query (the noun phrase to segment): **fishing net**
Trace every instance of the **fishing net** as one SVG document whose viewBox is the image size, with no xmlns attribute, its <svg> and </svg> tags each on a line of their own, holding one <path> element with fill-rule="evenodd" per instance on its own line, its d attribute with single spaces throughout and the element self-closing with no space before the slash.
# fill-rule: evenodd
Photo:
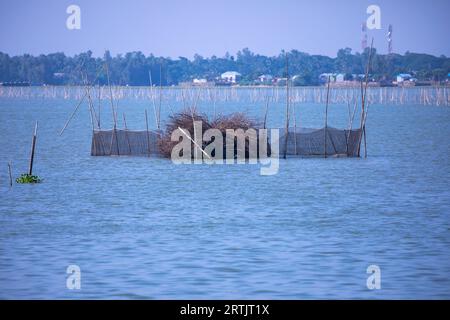
<svg viewBox="0 0 450 320">
<path fill-rule="evenodd" d="M 158 144 L 160 133 L 155 131 L 134 131 L 117 129 L 113 130 L 95 130 L 92 137 L 91 152 L 91 156 L 109 156 L 113 155 L 118 156 L 122 155 L 137 156 L 160 156 Z"/>
<path fill-rule="evenodd" d="M 286 156 L 293 156 L 306 157 L 313 156 L 339 156 L 358 157 L 359 153 L 361 136 L 361 129 L 354 129 L 350 130 L 328 127 L 319 129 L 299 128 L 289 128 L 288 132 L 287 143 L 286 140 L 285 129 L 279 129 L 279 153 L 280 157 L 284 156 L 285 150 L 285 146 L 287 145 Z M 112 130 L 95 130 L 93 133 L 91 151 L 91 156 L 154 156 L 159 157 L 163 156 L 161 144 L 168 140 L 161 140 L 162 133 L 157 131 L 134 131 L 118 129 Z M 269 137 L 268 143 L 273 143 Z M 270 128 L 268 131 L 270 137 Z"/>
<path fill-rule="evenodd" d="M 357 157 L 359 152 L 359 148 L 361 136 L 361 129 L 354 129 L 350 130 L 328 127 L 326 128 L 317 129 L 303 128 L 289 128 L 288 134 L 286 155 L 293 156 L 340 156 Z M 286 141 L 285 129 L 280 129 L 280 137 L 279 141 L 280 151 L 280 156 L 283 156 L 285 151 Z"/>
</svg>

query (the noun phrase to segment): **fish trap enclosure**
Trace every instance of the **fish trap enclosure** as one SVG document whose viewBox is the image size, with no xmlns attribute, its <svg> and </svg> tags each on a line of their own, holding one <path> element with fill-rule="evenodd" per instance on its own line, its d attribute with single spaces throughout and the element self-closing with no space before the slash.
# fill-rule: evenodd
<svg viewBox="0 0 450 320">
<path fill-rule="evenodd" d="M 361 129 L 346 130 L 328 127 L 319 129 L 301 128 L 289 128 L 288 135 L 286 141 L 285 129 L 278 129 L 280 134 L 278 139 L 279 155 L 306 157 L 323 157 L 328 156 L 359 157 L 360 144 L 362 133 Z M 167 157 L 167 154 L 163 150 L 173 146 L 173 142 L 167 140 L 162 138 L 162 132 L 154 131 L 136 131 L 114 129 L 110 130 L 97 130 L 93 131 L 91 151 L 91 156 L 138 156 Z M 267 143 L 270 149 L 275 141 L 270 136 L 270 129 Z M 255 143 L 260 144 L 260 139 L 256 139 Z M 207 146 L 210 142 L 205 142 L 203 146 Z M 163 144 L 172 143 L 169 147 Z M 195 147 L 192 143 L 192 151 Z M 274 149 L 269 152 L 273 153 Z M 226 138 L 224 135 L 224 142 Z"/>
<path fill-rule="evenodd" d="M 372 39 L 365 76 L 365 83 L 360 82 L 360 96 L 353 97 L 354 106 L 353 111 L 348 101 L 348 124 L 346 129 L 339 129 L 328 126 L 328 108 L 330 100 L 330 76 L 328 77 L 324 127 L 319 129 L 297 128 L 296 123 L 295 108 L 291 107 L 292 97 L 290 91 L 288 60 L 286 55 L 286 110 L 285 127 L 270 137 L 272 129 L 267 132 L 259 131 L 266 128 L 270 98 L 267 94 L 264 116 L 262 123 L 250 118 L 242 112 L 237 112 L 227 115 L 216 115 L 214 103 L 214 118 L 210 118 L 206 115 L 198 113 L 197 106 L 201 92 L 182 92 L 182 99 L 185 109 L 176 115 L 170 107 L 172 114 L 169 118 L 165 129 L 161 131 L 161 117 L 162 89 L 159 90 L 159 105 L 156 104 L 152 86 L 150 87 L 157 130 L 149 130 L 147 113 L 145 109 L 146 130 L 130 131 L 127 127 L 125 114 L 123 114 L 124 129 L 117 129 L 117 103 L 115 104 L 112 86 L 109 82 L 109 76 L 107 64 L 105 68 L 110 93 L 111 109 L 114 122 L 113 129 L 107 130 L 101 129 L 100 122 L 100 98 L 97 112 L 94 105 L 91 93 L 92 86 L 86 86 L 86 91 L 67 121 L 60 133 L 62 134 L 85 98 L 87 97 L 89 104 L 89 110 L 93 132 L 92 136 L 91 151 L 91 156 L 150 156 L 171 158 L 178 149 L 174 149 L 180 142 L 173 133 L 178 129 L 188 140 L 186 148 L 182 145 L 180 152 L 187 158 L 186 151 L 196 158 L 199 148 L 204 155 L 210 158 L 221 148 L 228 156 L 232 156 L 228 146 L 224 147 L 223 141 L 233 141 L 234 157 L 238 154 L 240 158 L 244 152 L 246 158 L 255 157 L 260 157 L 261 150 L 267 150 L 267 156 L 271 156 L 322 157 L 334 156 L 339 157 L 360 157 L 361 144 L 364 140 L 364 157 L 367 157 L 366 132 L 365 128 L 369 103 L 367 93 L 373 43 Z M 354 119 L 359 101 L 361 105 L 359 128 L 353 129 Z M 203 137 L 208 129 L 215 129 L 214 134 L 208 133 L 209 139 Z M 293 112 L 293 129 L 290 123 L 290 112 Z M 230 131 L 233 136 L 228 138 Z M 258 131 L 264 134 L 259 135 Z M 202 138 L 198 139 L 201 134 Z"/>
</svg>

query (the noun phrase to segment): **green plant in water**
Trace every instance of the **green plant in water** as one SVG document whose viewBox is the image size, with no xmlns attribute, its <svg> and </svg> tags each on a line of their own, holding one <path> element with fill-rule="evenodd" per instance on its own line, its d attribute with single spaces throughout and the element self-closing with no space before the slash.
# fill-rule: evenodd
<svg viewBox="0 0 450 320">
<path fill-rule="evenodd" d="M 41 180 L 38 176 L 35 175 L 23 174 L 18 178 L 17 177 L 16 182 L 21 184 L 32 183 L 38 183 L 42 182 L 42 178 Z"/>
</svg>

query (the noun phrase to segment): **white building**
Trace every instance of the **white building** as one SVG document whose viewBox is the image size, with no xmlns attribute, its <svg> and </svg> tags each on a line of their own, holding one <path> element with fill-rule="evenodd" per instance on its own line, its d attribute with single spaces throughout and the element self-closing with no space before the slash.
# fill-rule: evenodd
<svg viewBox="0 0 450 320">
<path fill-rule="evenodd" d="M 319 75 L 319 80 L 323 83 L 327 83 L 329 79 L 331 81 L 329 82 L 334 82 L 334 73 L 323 73 Z"/>
<path fill-rule="evenodd" d="M 398 74 L 396 78 L 397 78 L 397 83 L 400 83 L 404 81 L 409 81 L 412 77 L 412 75 L 410 74 Z"/>
<path fill-rule="evenodd" d="M 328 83 L 328 79 L 330 79 L 330 82 L 344 82 L 345 78 L 345 74 L 341 73 L 324 73 L 319 76 L 319 80 L 324 83 Z"/>
<path fill-rule="evenodd" d="M 263 84 L 268 84 L 273 82 L 273 76 L 268 74 L 263 74 L 265 75 L 262 75 L 258 77 L 258 81 Z"/>
<path fill-rule="evenodd" d="M 207 84 L 208 81 L 206 81 L 208 80 L 203 78 L 199 79 L 195 78 L 194 80 L 193 78 L 193 84 L 199 85 L 203 85 Z"/>
<path fill-rule="evenodd" d="M 221 75 L 221 79 L 225 81 L 225 82 L 234 83 L 238 82 L 240 80 L 241 76 L 241 74 L 237 72 L 233 71 L 228 71 L 222 74 Z"/>
<path fill-rule="evenodd" d="M 335 76 L 335 82 L 343 82 L 345 78 L 345 74 L 341 73 L 337 74 Z"/>
</svg>

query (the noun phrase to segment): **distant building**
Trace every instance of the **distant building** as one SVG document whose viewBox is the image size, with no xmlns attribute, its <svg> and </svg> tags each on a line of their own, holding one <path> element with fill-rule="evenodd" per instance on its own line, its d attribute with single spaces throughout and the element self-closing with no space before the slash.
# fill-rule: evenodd
<svg viewBox="0 0 450 320">
<path fill-rule="evenodd" d="M 323 73 L 319 75 L 319 81 L 322 83 L 327 83 L 328 81 L 329 78 L 330 80 L 330 82 L 334 82 L 334 75 L 336 74 L 332 73 Z"/>
<path fill-rule="evenodd" d="M 209 81 L 208 79 L 202 78 L 195 78 L 191 81 L 178 82 L 178 86 L 183 87 L 190 87 L 194 86 L 199 87 L 206 87 L 213 86 L 215 85 L 214 81 Z"/>
<path fill-rule="evenodd" d="M 345 74 L 341 73 L 337 74 L 335 74 L 335 82 L 343 82 L 345 79 Z"/>
<path fill-rule="evenodd" d="M 398 74 L 396 78 L 397 79 L 397 83 L 400 83 L 406 81 L 411 81 L 409 80 L 413 79 L 411 74 L 408 74 L 404 73 L 402 74 Z"/>
<path fill-rule="evenodd" d="M 286 86 L 287 80 L 287 78 L 275 78 L 275 79 L 274 83 L 278 86 Z"/>
<path fill-rule="evenodd" d="M 329 78 L 330 80 L 330 82 L 344 82 L 345 78 L 345 74 L 343 73 L 324 73 L 320 75 L 319 74 L 319 78 L 320 82 L 325 83 L 329 82 L 328 81 Z"/>
<path fill-rule="evenodd" d="M 192 85 L 197 86 L 202 86 L 204 87 L 209 86 L 213 86 L 215 85 L 213 81 L 208 81 L 208 80 L 204 78 L 200 78 L 200 79 L 195 78 L 192 82 Z"/>
<path fill-rule="evenodd" d="M 271 84 L 273 81 L 273 76 L 268 74 L 265 74 L 258 77 L 258 82 L 261 84 Z"/>
<path fill-rule="evenodd" d="M 232 83 L 232 84 L 236 83 L 241 79 L 241 75 L 239 72 L 233 71 L 228 71 L 222 74 L 221 75 L 221 79 L 225 82 Z"/>
<path fill-rule="evenodd" d="M 194 78 L 193 81 L 194 84 L 203 84 L 207 83 L 207 79 L 202 78 L 200 79 Z"/>
<path fill-rule="evenodd" d="M 365 79 L 365 74 L 352 74 L 353 79 L 356 80 L 360 81 Z"/>
</svg>

